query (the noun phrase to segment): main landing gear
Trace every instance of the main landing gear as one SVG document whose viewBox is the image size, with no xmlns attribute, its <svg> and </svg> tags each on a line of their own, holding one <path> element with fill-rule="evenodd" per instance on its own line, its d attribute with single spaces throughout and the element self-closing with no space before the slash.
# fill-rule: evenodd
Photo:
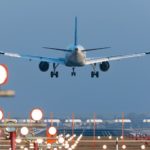
<svg viewBox="0 0 150 150">
<path fill-rule="evenodd" d="M 72 69 L 71 76 L 76 76 L 75 68 L 73 67 Z"/>
<path fill-rule="evenodd" d="M 93 71 L 91 71 L 91 78 L 97 77 L 98 79 L 99 75 L 99 71 L 96 71 L 96 64 L 94 64 L 92 65 Z"/>
<path fill-rule="evenodd" d="M 60 72 L 56 71 L 56 67 L 57 68 L 59 64 L 57 64 L 53 63 L 53 71 L 50 72 L 51 79 L 52 78 L 55 76 L 57 79 L 59 77 L 59 73 Z"/>
</svg>

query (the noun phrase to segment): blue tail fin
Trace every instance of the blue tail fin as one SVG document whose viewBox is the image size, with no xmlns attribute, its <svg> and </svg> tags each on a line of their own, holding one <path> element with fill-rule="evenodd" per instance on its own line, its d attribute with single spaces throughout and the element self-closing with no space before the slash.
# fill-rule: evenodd
<svg viewBox="0 0 150 150">
<path fill-rule="evenodd" d="M 75 17 L 75 27 L 74 40 L 74 45 L 76 46 L 78 43 L 77 39 L 78 41 L 77 36 L 77 17 Z"/>
</svg>

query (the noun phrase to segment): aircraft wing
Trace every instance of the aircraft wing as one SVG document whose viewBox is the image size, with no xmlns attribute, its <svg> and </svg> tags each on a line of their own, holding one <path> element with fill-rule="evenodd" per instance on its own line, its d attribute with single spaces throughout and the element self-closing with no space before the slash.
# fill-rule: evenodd
<svg viewBox="0 0 150 150">
<path fill-rule="evenodd" d="M 15 53 L 4 52 L 0 51 L 0 55 L 2 55 L 10 57 L 19 58 L 25 59 L 31 61 L 33 60 L 38 61 L 45 61 L 50 63 L 54 63 L 63 64 L 64 66 L 65 62 L 64 58 L 54 58 L 44 57 L 38 56 L 24 55 L 19 54 Z"/>
<path fill-rule="evenodd" d="M 108 61 L 108 62 L 113 61 L 123 60 L 126 59 L 140 57 L 145 56 L 150 54 L 150 52 L 144 52 L 142 53 L 138 53 L 127 55 L 121 55 L 117 56 L 105 57 L 101 58 L 103 57 L 99 58 L 88 58 L 85 63 L 87 65 L 98 63 L 100 63 Z"/>
</svg>

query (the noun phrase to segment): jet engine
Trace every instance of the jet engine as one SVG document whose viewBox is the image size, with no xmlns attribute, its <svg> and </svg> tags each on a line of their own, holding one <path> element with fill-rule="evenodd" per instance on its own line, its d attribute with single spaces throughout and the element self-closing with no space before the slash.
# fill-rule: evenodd
<svg viewBox="0 0 150 150">
<path fill-rule="evenodd" d="M 105 72 L 109 70 L 110 66 L 109 62 L 107 61 L 103 62 L 99 65 L 101 71 Z"/>
<path fill-rule="evenodd" d="M 41 61 L 39 64 L 39 67 L 40 71 L 44 72 L 48 71 L 49 67 L 49 63 L 45 61 Z"/>
</svg>

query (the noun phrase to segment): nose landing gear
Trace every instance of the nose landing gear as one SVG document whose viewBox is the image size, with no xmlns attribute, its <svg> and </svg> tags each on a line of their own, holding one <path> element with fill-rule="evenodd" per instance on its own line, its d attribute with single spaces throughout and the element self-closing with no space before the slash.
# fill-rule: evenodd
<svg viewBox="0 0 150 150">
<path fill-rule="evenodd" d="M 75 68 L 73 67 L 72 69 L 71 76 L 76 76 Z"/>
</svg>

